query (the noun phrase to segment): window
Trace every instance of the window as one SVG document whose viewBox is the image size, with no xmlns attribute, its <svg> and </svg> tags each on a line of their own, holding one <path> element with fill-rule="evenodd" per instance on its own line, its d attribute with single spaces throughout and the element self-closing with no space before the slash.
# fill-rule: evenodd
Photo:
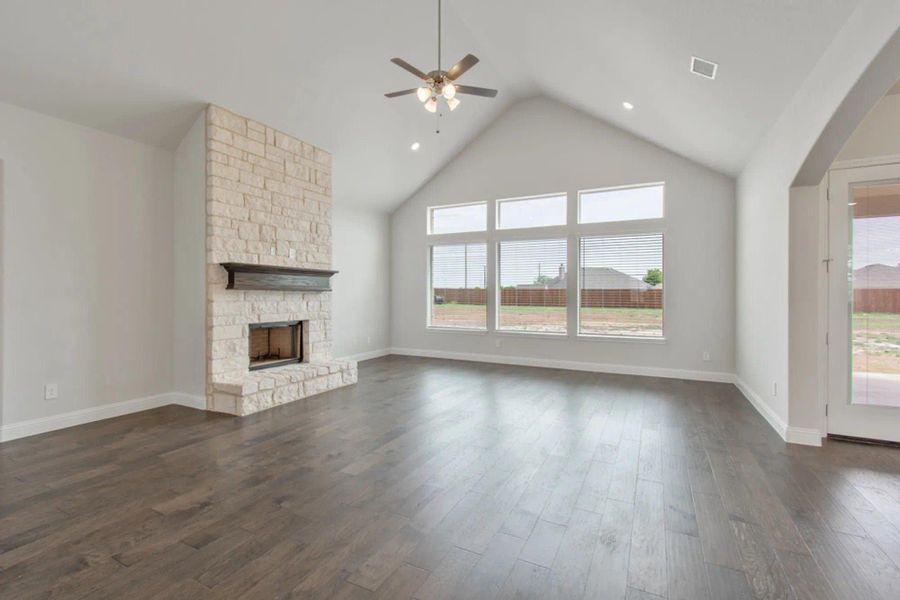
<svg viewBox="0 0 900 600">
<path fill-rule="evenodd" d="M 663 234 L 653 234 L 581 237 L 579 241 L 579 330 L 580 334 L 662 338 L 663 331 Z"/>
<path fill-rule="evenodd" d="M 497 204 L 498 213 L 497 218 L 497 229 L 507 229 L 565 225 L 567 221 L 567 198 L 565 194 L 558 195 L 516 199 L 500 200 Z"/>
<path fill-rule="evenodd" d="M 429 209 L 429 234 L 442 234 L 485 231 L 487 227 L 487 206 L 485 202 L 452 206 L 434 207 Z"/>
<path fill-rule="evenodd" d="M 431 296 L 430 326 L 437 327 L 471 329 L 486 329 L 487 319 L 487 246 L 485 242 L 432 246 L 430 264 Z"/>
<path fill-rule="evenodd" d="M 498 308 L 498 330 L 555 333 L 566 333 L 567 239 L 533 240 L 500 241 L 498 249 L 498 277 L 500 285 Z"/>
<path fill-rule="evenodd" d="M 588 191 L 579 192 L 579 223 L 601 223 L 663 218 L 664 214 L 664 184 L 658 184 Z"/>
</svg>

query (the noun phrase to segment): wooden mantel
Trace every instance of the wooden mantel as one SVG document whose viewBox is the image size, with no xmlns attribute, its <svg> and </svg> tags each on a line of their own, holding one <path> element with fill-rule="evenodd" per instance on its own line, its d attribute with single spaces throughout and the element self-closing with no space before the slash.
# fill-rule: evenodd
<svg viewBox="0 0 900 600">
<path fill-rule="evenodd" d="M 338 271 L 328 270 L 296 268 L 255 264 L 233 263 L 221 263 L 228 273 L 228 283 L 226 289 L 245 290 L 266 290 L 316 292 L 331 291 L 330 278 Z"/>
</svg>

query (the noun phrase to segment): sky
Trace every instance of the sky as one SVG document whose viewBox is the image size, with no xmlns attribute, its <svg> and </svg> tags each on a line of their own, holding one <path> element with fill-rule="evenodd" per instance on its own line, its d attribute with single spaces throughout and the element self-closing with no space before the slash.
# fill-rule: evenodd
<svg viewBox="0 0 900 600">
<path fill-rule="evenodd" d="M 890 266 L 900 265 L 900 216 L 857 218 L 853 220 L 853 266 L 854 270 L 873 264 L 882 264 Z"/>
</svg>

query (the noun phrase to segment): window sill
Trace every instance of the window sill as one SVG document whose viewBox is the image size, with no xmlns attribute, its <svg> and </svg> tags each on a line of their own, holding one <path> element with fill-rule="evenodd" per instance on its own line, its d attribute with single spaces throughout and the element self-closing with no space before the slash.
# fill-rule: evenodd
<svg viewBox="0 0 900 600">
<path fill-rule="evenodd" d="M 485 329 L 465 328 L 448 327 L 430 326 L 426 326 L 426 332 L 447 333 L 454 333 L 486 335 L 489 332 Z"/>
<path fill-rule="evenodd" d="M 495 335 L 507 337 L 524 337 L 543 338 L 561 340 L 569 339 L 568 333 L 564 332 L 539 332 L 510 330 L 498 330 L 492 331 Z"/>
<path fill-rule="evenodd" d="M 667 338 L 663 337 L 620 336 L 595 334 L 578 334 L 575 340 L 585 342 L 605 342 L 659 344 L 667 344 Z"/>
</svg>

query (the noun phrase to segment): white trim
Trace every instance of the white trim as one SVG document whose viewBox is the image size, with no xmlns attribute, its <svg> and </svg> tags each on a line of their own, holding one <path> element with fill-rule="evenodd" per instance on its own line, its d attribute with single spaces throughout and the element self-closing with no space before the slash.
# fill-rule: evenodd
<svg viewBox="0 0 900 600">
<path fill-rule="evenodd" d="M 787 437 L 786 441 L 789 443 L 812 446 L 821 446 L 823 436 L 820 430 L 811 428 L 792 427 L 788 427 L 786 435 Z"/>
<path fill-rule="evenodd" d="M 835 161 L 828 170 L 840 170 L 858 168 L 862 167 L 877 166 L 900 163 L 900 155 L 887 155 L 883 156 Z"/>
<path fill-rule="evenodd" d="M 7 424 L 0 426 L 0 442 L 4 442 L 66 428 L 173 404 L 204 410 L 206 409 L 206 398 L 178 392 L 171 392 L 147 397 L 113 403 L 30 420 Z"/>
<path fill-rule="evenodd" d="M 391 348 L 391 353 L 398 355 L 423 357 L 502 364 L 594 372 L 704 381 L 730 383 L 734 382 L 734 375 L 730 373 L 615 364 L 560 360 L 492 354 L 455 352 L 425 349 L 403 348 Z"/>
<path fill-rule="evenodd" d="M 354 361 L 358 362 L 383 357 L 389 355 L 391 353 L 389 348 L 383 348 L 345 356 L 337 359 L 341 361 Z"/>
<path fill-rule="evenodd" d="M 770 406 L 761 399 L 739 376 L 734 375 L 734 384 L 756 410 L 785 441 L 788 441 L 787 436 L 788 427 L 784 421 L 772 410 Z"/>
</svg>

